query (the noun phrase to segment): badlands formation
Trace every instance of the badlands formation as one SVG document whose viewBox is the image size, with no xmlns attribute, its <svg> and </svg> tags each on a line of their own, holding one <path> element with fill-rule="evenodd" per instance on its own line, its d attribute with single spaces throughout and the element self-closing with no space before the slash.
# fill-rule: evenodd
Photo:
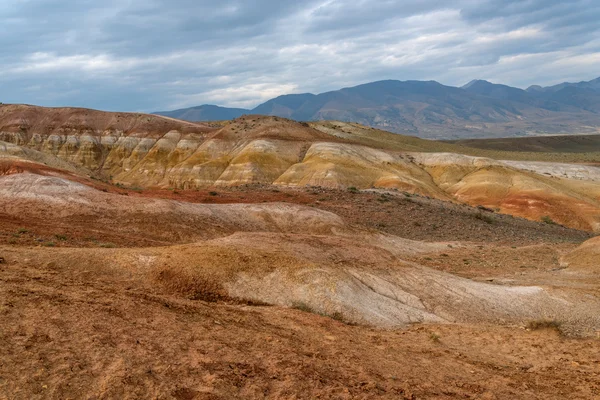
<svg viewBox="0 0 600 400">
<path fill-rule="evenodd" d="M 366 189 L 393 189 L 476 206 L 481 205 L 504 213 L 536 220 L 543 218 L 578 229 L 600 232 L 600 173 L 596 167 L 552 162 L 533 162 L 524 154 L 479 150 L 392 134 L 347 123 L 320 123 L 302 124 L 274 117 L 244 116 L 222 126 L 189 123 L 151 115 L 101 112 L 82 109 L 47 109 L 29 106 L 0 105 L 0 151 L 18 157 L 48 163 L 51 156 L 58 168 L 79 168 L 83 173 L 129 187 L 191 189 L 212 186 L 236 186 L 246 184 L 265 184 L 296 187 L 313 186 Z M 518 156 L 522 160 L 502 161 L 502 155 L 511 158 Z M 472 156 L 491 155 L 496 158 Z"/>
<path fill-rule="evenodd" d="M 151 115 L 5 105 L 0 106 L 0 398 L 144 398 L 185 399 L 273 398 L 459 398 L 594 398 L 600 395 L 600 243 L 595 235 L 600 229 L 600 174 L 595 166 L 576 162 L 578 154 L 491 151 L 391 134 L 353 124 L 326 122 L 303 124 L 273 117 L 247 116 L 228 122 L 195 124 Z"/>
</svg>

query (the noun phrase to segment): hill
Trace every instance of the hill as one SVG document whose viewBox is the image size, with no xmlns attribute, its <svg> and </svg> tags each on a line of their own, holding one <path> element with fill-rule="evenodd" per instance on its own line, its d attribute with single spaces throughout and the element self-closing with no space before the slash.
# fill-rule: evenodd
<svg viewBox="0 0 600 400">
<path fill-rule="evenodd" d="M 597 80 L 558 88 L 532 88 L 524 90 L 477 79 L 460 88 L 443 85 L 434 81 L 408 81 L 386 80 L 356 86 L 319 94 L 297 94 L 280 96 L 266 102 L 251 110 L 237 110 L 237 112 L 283 117 L 301 121 L 335 120 L 353 122 L 394 132 L 436 139 L 519 136 L 537 134 L 587 134 L 600 132 L 600 95 L 597 89 Z M 192 108 L 162 114 L 189 120 L 201 120 L 218 119 L 219 113 L 196 114 Z"/>
<path fill-rule="evenodd" d="M 252 184 L 298 187 L 311 186 L 364 189 L 397 190 L 438 199 L 488 207 L 503 212 L 536 220 L 546 217 L 572 227 L 594 231 L 600 230 L 600 175 L 598 168 L 565 164 L 569 161 L 600 161 L 599 153 L 562 153 L 512 152 L 482 149 L 400 135 L 342 122 L 301 123 L 277 117 L 248 115 L 218 126 L 188 123 L 157 116 L 117 114 L 77 109 L 47 109 L 25 106 L 0 106 L 0 140 L 6 142 L 0 150 L 11 157 L 46 163 L 53 167 L 62 168 L 61 163 L 70 163 L 72 171 L 84 173 L 122 185 L 143 188 L 164 188 L 193 189 L 211 186 L 225 187 Z"/>
<path fill-rule="evenodd" d="M 446 142 L 481 149 L 518 152 L 562 153 L 591 153 L 600 151 L 600 135 L 558 135 L 556 136 L 541 136 L 521 138 L 476 139 L 455 140 L 443 141 Z"/>
<path fill-rule="evenodd" d="M 213 105 L 202 105 L 194 107 L 169 111 L 156 112 L 153 114 L 189 121 L 212 121 L 229 120 L 237 118 L 250 112 L 246 109 L 221 107 Z"/>
</svg>

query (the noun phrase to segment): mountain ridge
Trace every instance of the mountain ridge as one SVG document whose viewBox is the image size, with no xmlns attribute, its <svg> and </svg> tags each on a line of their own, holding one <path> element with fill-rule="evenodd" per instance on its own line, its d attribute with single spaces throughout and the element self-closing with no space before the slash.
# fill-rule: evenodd
<svg viewBox="0 0 600 400">
<path fill-rule="evenodd" d="M 282 117 L 300 121 L 335 120 L 358 123 L 394 132 L 435 139 L 525 136 L 549 134 L 579 134 L 600 133 L 600 78 L 576 84 L 559 84 L 565 86 L 555 90 L 550 87 L 530 87 L 526 90 L 476 79 L 461 87 L 447 86 L 436 81 L 398 80 L 383 80 L 316 94 L 308 93 L 283 95 L 269 100 L 252 109 L 233 109 L 207 105 L 201 106 L 203 113 L 193 113 L 198 107 L 157 113 L 161 115 L 191 121 L 223 120 L 222 115 L 232 115 L 232 119 L 245 114 L 256 114 Z"/>
</svg>

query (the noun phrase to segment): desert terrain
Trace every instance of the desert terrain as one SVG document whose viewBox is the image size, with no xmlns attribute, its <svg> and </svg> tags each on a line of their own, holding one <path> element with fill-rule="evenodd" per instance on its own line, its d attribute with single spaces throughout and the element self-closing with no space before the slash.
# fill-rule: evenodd
<svg viewBox="0 0 600 400">
<path fill-rule="evenodd" d="M 600 398 L 600 184 L 599 153 L 592 151 L 511 151 L 507 145 L 470 147 L 467 143 L 435 142 L 336 121 L 300 123 L 281 118 L 250 115 L 217 123 L 192 123 L 151 115 L 0 104 L 0 399 L 155 398 L 159 399 L 314 398 L 374 398 L 591 399 Z"/>
</svg>

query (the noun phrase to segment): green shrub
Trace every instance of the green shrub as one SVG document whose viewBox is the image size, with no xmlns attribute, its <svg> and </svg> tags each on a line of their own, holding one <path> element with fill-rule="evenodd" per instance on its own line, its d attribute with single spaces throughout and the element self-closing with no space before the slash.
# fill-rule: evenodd
<svg viewBox="0 0 600 400">
<path fill-rule="evenodd" d="M 479 212 L 475 214 L 474 213 L 474 217 L 484 222 L 490 224 L 492 224 L 496 221 L 495 220 L 492 216 L 482 213 L 484 212 Z"/>
<path fill-rule="evenodd" d="M 546 215 L 541 217 L 541 221 L 547 224 L 553 225 L 557 225 L 557 224 L 550 216 Z"/>
<path fill-rule="evenodd" d="M 438 334 L 434 333 L 431 333 L 429 337 L 434 343 L 439 343 L 441 338 Z"/>
</svg>

